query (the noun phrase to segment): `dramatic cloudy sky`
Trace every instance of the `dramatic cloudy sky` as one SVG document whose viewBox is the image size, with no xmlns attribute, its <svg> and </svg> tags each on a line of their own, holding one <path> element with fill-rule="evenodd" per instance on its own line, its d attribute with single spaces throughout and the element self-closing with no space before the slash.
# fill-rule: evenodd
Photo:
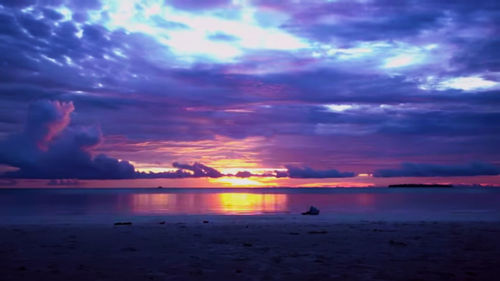
<svg viewBox="0 0 500 281">
<path fill-rule="evenodd" d="M 0 0 L 0 182 L 1 186 L 66 185 L 101 186 L 278 186 L 353 186 L 380 185 L 397 182 L 433 182 L 500 185 L 500 2 L 485 0 L 430 1 L 352 0 L 323 1 L 163 0 Z"/>
</svg>

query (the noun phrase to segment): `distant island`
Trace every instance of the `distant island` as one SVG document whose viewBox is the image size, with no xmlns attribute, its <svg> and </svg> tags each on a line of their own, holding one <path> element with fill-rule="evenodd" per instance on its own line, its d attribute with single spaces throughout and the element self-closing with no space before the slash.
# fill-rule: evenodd
<svg viewBox="0 0 500 281">
<path fill-rule="evenodd" d="M 451 184 L 391 184 L 393 185 L 388 185 L 389 188 L 399 187 L 404 188 L 419 188 L 423 187 L 426 188 L 430 187 L 449 188 L 454 186 Z"/>
</svg>

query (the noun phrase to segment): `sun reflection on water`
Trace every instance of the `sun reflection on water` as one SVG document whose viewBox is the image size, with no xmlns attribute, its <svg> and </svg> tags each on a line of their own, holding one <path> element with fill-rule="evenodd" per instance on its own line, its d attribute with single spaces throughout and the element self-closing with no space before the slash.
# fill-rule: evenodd
<svg viewBox="0 0 500 281">
<path fill-rule="evenodd" d="M 228 214 L 256 213 L 277 212 L 283 212 L 287 210 L 287 196 L 284 194 L 263 194 L 241 193 L 222 193 L 218 194 L 220 207 L 223 213 Z"/>
<path fill-rule="evenodd" d="M 283 212 L 288 212 L 288 194 L 263 194 L 231 192 L 227 193 L 179 193 L 175 194 L 165 193 L 131 194 L 131 209 L 133 213 L 140 214 L 205 214 L 209 213 L 214 214 L 257 214 Z"/>
<path fill-rule="evenodd" d="M 134 212 L 139 213 L 149 213 L 168 212 L 168 208 L 172 206 L 177 206 L 177 194 L 132 194 L 132 208 Z"/>
</svg>

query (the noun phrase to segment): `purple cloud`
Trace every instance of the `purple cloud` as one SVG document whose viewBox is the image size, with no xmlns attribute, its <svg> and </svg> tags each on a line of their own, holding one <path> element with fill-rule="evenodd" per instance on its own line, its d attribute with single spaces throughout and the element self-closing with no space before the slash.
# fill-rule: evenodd
<svg viewBox="0 0 500 281">
<path fill-rule="evenodd" d="M 192 177 L 208 177 L 217 178 L 223 176 L 220 172 L 213 168 L 207 166 L 200 163 L 194 163 L 193 165 L 185 164 L 174 162 L 172 166 L 182 171 L 183 170 L 191 171 L 193 173 Z"/>
<path fill-rule="evenodd" d="M 500 175 L 500 167 L 488 163 L 478 162 L 471 162 L 471 163 L 459 165 L 460 164 L 450 165 L 429 164 L 419 163 L 403 163 L 399 169 L 383 169 L 375 171 L 374 176 L 377 177 L 443 177 L 466 176 L 495 175 Z"/>
<path fill-rule="evenodd" d="M 3 177 L 14 178 L 34 178 L 57 179 L 65 178 L 74 179 L 114 179 L 133 178 L 135 174 L 134 168 L 129 162 L 116 159 L 102 154 L 92 157 L 89 150 L 101 142 L 101 132 L 96 128 L 68 128 L 71 113 L 74 109 L 73 104 L 56 101 L 40 101 L 31 106 L 27 124 L 23 132 L 12 135 L 0 143 L 0 163 L 18 168 L 18 170 L 5 172 Z"/>
<path fill-rule="evenodd" d="M 247 178 L 253 176 L 257 176 L 248 171 L 240 171 L 235 174 L 235 177 L 243 178 Z"/>
<path fill-rule="evenodd" d="M 354 177 L 356 174 L 352 172 L 340 172 L 334 169 L 324 170 L 317 170 L 307 167 L 287 166 L 287 173 L 288 177 L 293 178 L 339 178 Z"/>
<path fill-rule="evenodd" d="M 49 186 L 79 186 L 80 184 L 80 182 L 78 180 L 74 179 L 52 179 L 46 184 Z"/>
<path fill-rule="evenodd" d="M 27 178 L 54 179 L 48 183 L 51 185 L 70 184 L 67 180 L 62 181 L 58 179 L 120 179 L 153 178 L 220 177 L 224 175 L 215 169 L 199 163 L 191 165 L 174 162 L 172 166 L 179 169 L 175 172 L 157 173 L 144 173 L 136 172 L 134 166 L 127 161 L 117 159 L 101 153 L 94 157 L 90 153 L 102 140 L 101 131 L 94 127 L 86 128 L 69 128 L 70 114 L 75 110 L 72 102 L 47 101 L 39 101 L 30 107 L 27 124 L 23 132 L 12 135 L 0 143 L 0 164 L 8 165 L 18 169 L 14 171 L 7 171 L 2 176 L 8 178 Z"/>
</svg>

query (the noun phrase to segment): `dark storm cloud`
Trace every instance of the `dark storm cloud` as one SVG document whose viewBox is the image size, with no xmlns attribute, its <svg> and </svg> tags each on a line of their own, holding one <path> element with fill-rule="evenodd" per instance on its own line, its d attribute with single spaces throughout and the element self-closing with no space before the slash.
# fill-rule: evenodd
<svg viewBox="0 0 500 281">
<path fill-rule="evenodd" d="M 374 177 L 444 177 L 467 176 L 494 175 L 500 175 L 500 167 L 488 163 L 480 162 L 472 162 L 467 164 L 444 165 L 436 164 L 410 163 L 403 163 L 399 169 L 383 169 L 375 171 Z"/>
</svg>

